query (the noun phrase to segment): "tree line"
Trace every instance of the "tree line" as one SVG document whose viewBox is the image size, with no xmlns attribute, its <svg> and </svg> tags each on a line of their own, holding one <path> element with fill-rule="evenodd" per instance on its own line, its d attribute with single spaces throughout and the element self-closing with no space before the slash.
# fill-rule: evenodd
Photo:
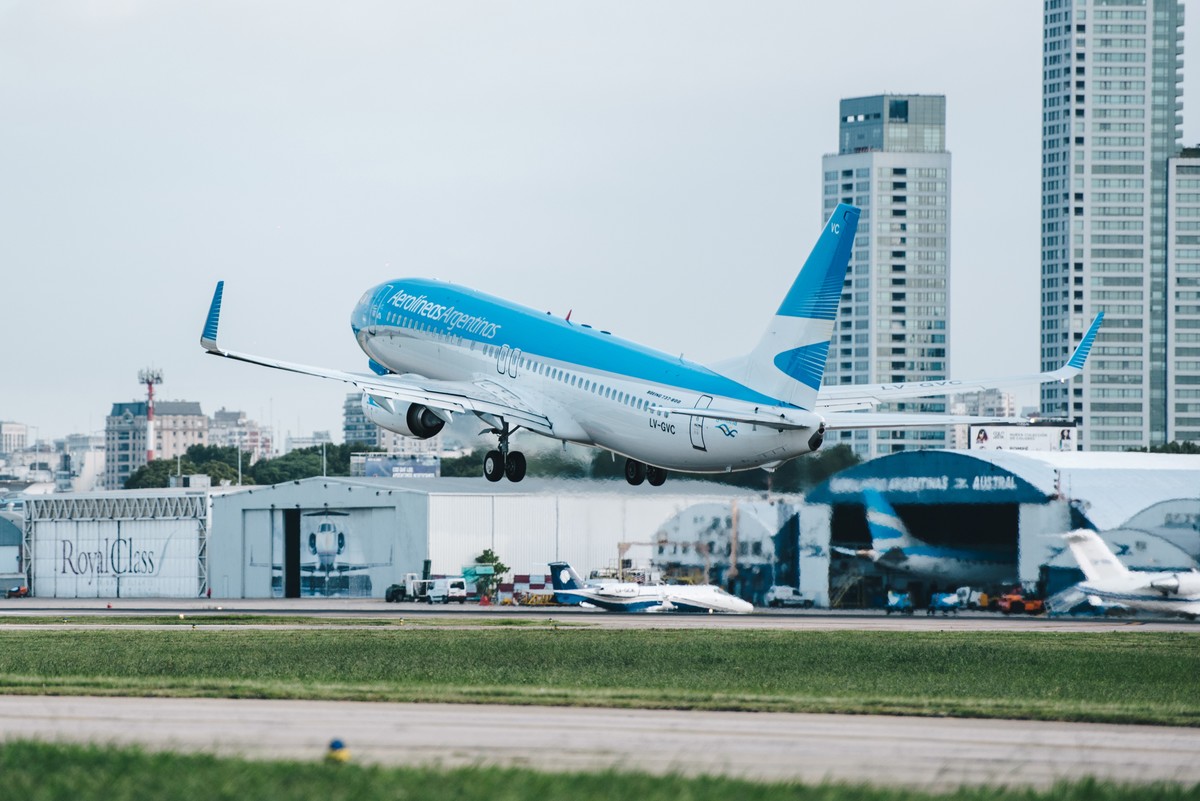
<svg viewBox="0 0 1200 801">
<path fill-rule="evenodd" d="M 847 445 L 836 445 L 813 454 L 788 461 L 772 473 L 756 470 L 695 477 L 754 490 L 784 492 L 801 492 L 820 484 L 836 472 L 859 463 L 859 458 Z M 297 449 L 279 457 L 261 460 L 251 465 L 249 452 L 242 452 L 242 483 L 263 485 L 280 483 L 323 475 L 350 476 L 350 454 L 380 450 L 360 443 L 324 446 L 325 472 L 322 472 L 322 447 Z M 214 486 L 238 482 L 238 451 L 235 447 L 197 445 L 191 447 L 178 459 L 157 459 L 135 471 L 125 483 L 127 489 L 159 488 L 169 486 L 171 475 L 208 475 Z M 527 453 L 527 476 L 584 479 L 624 479 L 624 458 L 599 450 L 588 459 L 580 459 L 565 452 L 552 449 Z M 440 475 L 448 477 L 479 477 L 486 448 L 480 447 L 466 456 L 442 459 Z"/>
</svg>

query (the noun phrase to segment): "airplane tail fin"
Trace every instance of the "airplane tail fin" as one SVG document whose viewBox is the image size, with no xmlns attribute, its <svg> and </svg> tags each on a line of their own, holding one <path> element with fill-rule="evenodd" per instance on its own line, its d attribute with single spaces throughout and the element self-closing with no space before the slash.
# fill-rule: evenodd
<svg viewBox="0 0 1200 801">
<path fill-rule="evenodd" d="M 815 245 L 758 344 L 748 356 L 717 366 L 720 372 L 758 391 L 800 408 L 813 409 L 824 372 L 836 315 L 861 210 L 848 204 L 839 204 L 830 217 Z"/>
<path fill-rule="evenodd" d="M 574 594 L 560 594 L 561 591 L 576 591 L 584 588 L 584 581 L 568 563 L 564 562 L 549 562 L 552 586 L 555 591 L 555 600 L 560 603 L 571 604 L 581 603 L 582 599 Z"/>
<path fill-rule="evenodd" d="M 868 528 L 872 538 L 872 548 L 880 559 L 895 550 L 902 550 L 919 544 L 917 540 L 912 536 L 894 508 L 890 505 L 881 493 L 872 489 L 863 489 L 863 496 Z"/>
<path fill-rule="evenodd" d="M 1124 577 L 1130 572 L 1119 560 L 1103 540 L 1093 531 L 1082 529 L 1067 533 L 1065 537 L 1074 556 L 1085 576 L 1090 581 L 1101 581 Z"/>
</svg>

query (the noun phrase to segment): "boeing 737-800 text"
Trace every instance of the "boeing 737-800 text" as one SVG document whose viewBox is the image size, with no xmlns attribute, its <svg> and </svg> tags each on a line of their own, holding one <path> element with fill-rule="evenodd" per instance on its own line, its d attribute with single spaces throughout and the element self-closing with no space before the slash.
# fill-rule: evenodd
<svg viewBox="0 0 1200 801">
<path fill-rule="evenodd" d="M 224 281 L 217 284 L 200 342 L 210 354 L 344 382 L 360 388 L 366 417 L 387 430 L 418 438 L 434 437 L 455 414 L 475 414 L 499 442 L 485 457 L 483 472 L 489 480 L 521 481 L 525 473 L 525 456 L 510 447 L 510 436 L 520 428 L 562 441 L 603 448 L 626 457 L 625 474 L 630 484 L 663 484 L 667 470 L 707 474 L 774 466 L 819 448 L 828 430 L 856 428 L 895 428 L 996 420 L 938 415 L 884 414 L 861 411 L 892 400 L 1070 378 L 1080 372 L 1101 319 L 1095 321 L 1067 363 L 1054 372 L 998 379 L 820 387 L 860 211 L 841 204 L 829 218 L 818 240 L 755 349 L 748 356 L 711 368 L 616 337 L 612 334 L 455 285 L 419 278 L 397 279 L 368 289 L 352 312 L 351 328 L 373 372 L 352 373 L 274 360 L 224 349 L 217 340 Z"/>
</svg>

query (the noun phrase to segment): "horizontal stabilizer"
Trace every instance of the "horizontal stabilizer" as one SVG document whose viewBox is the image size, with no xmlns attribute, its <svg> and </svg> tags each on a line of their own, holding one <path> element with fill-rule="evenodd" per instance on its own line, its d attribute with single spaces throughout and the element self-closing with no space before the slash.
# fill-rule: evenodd
<svg viewBox="0 0 1200 801">
<path fill-rule="evenodd" d="M 881 413 L 861 411 L 835 412 L 822 412 L 828 430 L 926 428 L 953 425 L 975 425 L 1020 424 L 1029 422 L 1021 418 L 987 417 L 930 413 Z"/>
</svg>

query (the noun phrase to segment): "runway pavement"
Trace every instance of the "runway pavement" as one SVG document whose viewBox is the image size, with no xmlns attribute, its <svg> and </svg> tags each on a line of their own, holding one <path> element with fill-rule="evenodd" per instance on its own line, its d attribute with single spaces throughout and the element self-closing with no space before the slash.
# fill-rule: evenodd
<svg viewBox="0 0 1200 801">
<path fill-rule="evenodd" d="M 186 615 L 197 620 L 206 616 L 241 615 L 299 616 L 329 618 L 386 618 L 439 619 L 463 626 L 492 623 L 501 618 L 528 620 L 563 620 L 571 624 L 611 628 L 719 628 L 797 630 L 1001 631 L 1086 632 L 1123 631 L 1172 631 L 1200 634 L 1200 623 L 1165 617 L 1088 617 L 1004 616 L 997 613 L 969 612 L 951 616 L 917 614 L 913 616 L 888 616 L 878 610 L 757 610 L 751 615 L 616 614 L 576 607 L 482 607 L 476 604 L 431 606 L 417 603 L 388 604 L 379 599 L 317 598 L 296 599 L 62 599 L 30 598 L 0 600 L 0 623 L 19 623 L 21 617 L 81 617 L 101 615 Z"/>
<path fill-rule="evenodd" d="M 964 784 L 1046 787 L 1058 780 L 1091 777 L 1127 782 L 1165 781 L 1200 784 L 1200 729 L 1042 722 L 860 716 L 335 702 L 144 698 L 32 697 L 0 696 L 0 737 L 141 745 L 148 748 L 206 752 L 260 758 L 319 759 L 334 736 L 344 740 L 356 761 L 389 764 L 524 766 L 552 771 L 616 769 L 691 775 L 717 774 L 763 780 L 839 781 L 945 790 Z"/>
</svg>

